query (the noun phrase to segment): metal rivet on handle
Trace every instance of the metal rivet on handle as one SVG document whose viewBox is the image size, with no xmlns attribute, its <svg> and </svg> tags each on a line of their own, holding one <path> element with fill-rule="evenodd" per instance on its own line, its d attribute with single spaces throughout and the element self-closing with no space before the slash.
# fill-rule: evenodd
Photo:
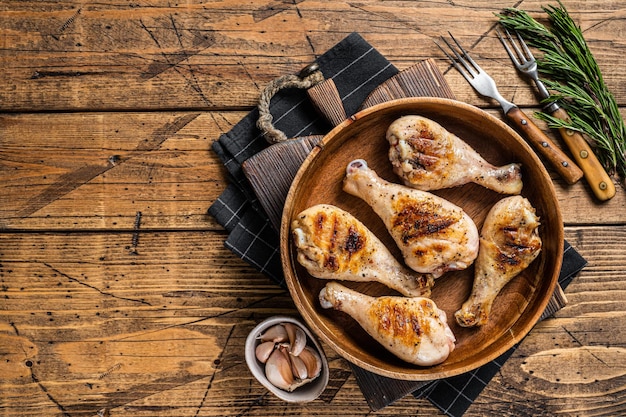
<svg viewBox="0 0 626 417">
<path fill-rule="evenodd" d="M 584 159 L 585 159 L 589 156 L 588 151 L 584 150 L 581 150 L 580 153 L 580 157 Z"/>
<path fill-rule="evenodd" d="M 303 79 L 315 72 L 319 70 L 319 64 L 316 62 L 314 62 L 305 67 L 299 72 L 298 76 Z"/>
<path fill-rule="evenodd" d="M 608 187 L 607 183 L 603 181 L 599 184 L 599 188 L 602 190 L 606 190 Z"/>
</svg>

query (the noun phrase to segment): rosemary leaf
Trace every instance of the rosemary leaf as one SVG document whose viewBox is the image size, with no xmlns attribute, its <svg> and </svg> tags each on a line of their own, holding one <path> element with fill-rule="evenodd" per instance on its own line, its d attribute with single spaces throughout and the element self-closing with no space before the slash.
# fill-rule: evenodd
<svg viewBox="0 0 626 417">
<path fill-rule="evenodd" d="M 572 19 L 560 0 L 557 6 L 542 7 L 548 16 L 549 28 L 538 22 L 526 12 L 515 8 L 508 8 L 498 15 L 501 24 L 508 29 L 518 31 L 528 44 L 542 52 L 543 56 L 537 59 L 538 69 L 546 86 L 550 91 L 550 96 L 544 102 L 555 101 L 569 113 L 571 121 L 565 122 L 543 112 L 537 112 L 536 117 L 546 121 L 550 127 L 571 129 L 585 134 L 591 139 L 594 151 L 607 170 L 619 176 L 622 181 L 626 182 L 626 129 L 617 104 L 603 79 L 601 71 L 585 40 L 581 29 Z"/>
</svg>

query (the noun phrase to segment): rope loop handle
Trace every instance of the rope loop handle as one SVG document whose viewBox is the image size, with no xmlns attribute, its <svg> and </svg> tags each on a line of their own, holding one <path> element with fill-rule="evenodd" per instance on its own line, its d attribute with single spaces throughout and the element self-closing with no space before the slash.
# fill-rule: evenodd
<svg viewBox="0 0 626 417">
<path fill-rule="evenodd" d="M 282 142 L 288 139 L 284 132 L 273 126 L 273 117 L 269 110 L 271 98 L 281 90 L 291 88 L 307 89 L 323 81 L 324 78 L 317 63 L 313 63 L 304 68 L 300 73 L 296 75 L 292 74 L 279 77 L 269 83 L 263 91 L 260 97 L 258 107 L 259 113 L 259 117 L 257 121 L 257 126 L 262 132 L 266 140 L 271 144 Z"/>
</svg>

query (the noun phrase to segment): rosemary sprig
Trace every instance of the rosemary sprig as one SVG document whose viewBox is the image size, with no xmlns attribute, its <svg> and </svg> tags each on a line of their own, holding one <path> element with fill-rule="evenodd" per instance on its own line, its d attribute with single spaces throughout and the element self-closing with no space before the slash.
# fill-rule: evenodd
<svg viewBox="0 0 626 417">
<path fill-rule="evenodd" d="M 626 128 L 615 99 L 604 82 L 600 69 L 585 40 L 581 29 L 572 19 L 560 0 L 558 8 L 554 6 L 542 7 L 549 17 L 550 29 L 539 23 L 526 12 L 515 8 L 507 8 L 498 16 L 502 25 L 519 33 L 532 46 L 543 52 L 543 56 L 537 59 L 538 68 L 544 82 L 552 94 L 544 102 L 555 101 L 569 113 L 571 121 L 565 122 L 544 112 L 537 112 L 535 116 L 547 122 L 550 127 L 571 129 L 586 134 L 589 138 L 598 157 L 608 171 L 618 175 L 622 182 L 626 182 Z"/>
</svg>

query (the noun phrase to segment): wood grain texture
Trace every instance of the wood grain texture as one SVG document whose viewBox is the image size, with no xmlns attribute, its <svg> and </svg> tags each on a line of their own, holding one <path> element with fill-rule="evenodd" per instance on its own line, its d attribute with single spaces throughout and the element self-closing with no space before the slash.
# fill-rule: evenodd
<svg viewBox="0 0 626 417">
<path fill-rule="evenodd" d="M 92 113 L 0 115 L 0 127 L 3 132 L 0 155 L 3 177 L 1 194 L 6 198 L 1 207 L 0 228 L 23 229 L 127 229 L 132 226 L 137 212 L 142 212 L 141 226 L 145 228 L 191 228 L 214 229 L 219 226 L 206 213 L 208 207 L 226 187 L 224 169 L 216 155 L 209 148 L 221 132 L 229 130 L 245 113 L 236 112 L 210 113 L 187 112 L 183 113 Z"/>
<path fill-rule="evenodd" d="M 293 177 L 303 162 L 317 143 L 324 137 L 322 135 L 293 138 L 287 141 L 278 143 L 265 149 L 246 160 L 242 165 L 243 170 L 272 225 L 277 233 L 280 229 L 281 219 L 286 197 L 289 191 Z M 268 183 L 267 178 L 273 179 Z"/>
<path fill-rule="evenodd" d="M 263 318 L 276 314 L 296 314 L 289 295 L 223 249 L 220 236 L 212 232 L 142 233 L 136 253 L 129 252 L 131 233 L 94 233 L 0 234 L 2 300 L 0 336 L 3 351 L 1 392 L 5 416 L 54 415 L 92 415 L 104 407 L 114 415 L 235 415 L 246 411 L 252 415 L 274 415 L 286 405 L 268 394 L 248 373 L 243 357 L 243 345 L 248 332 Z M 613 416 L 624 410 L 623 338 L 625 333 L 623 303 L 626 254 L 621 248 L 626 235 L 626 227 L 566 227 L 566 239 L 585 254 L 590 263 L 566 290 L 569 306 L 537 326 L 467 414 L 535 415 L 545 410 L 556 412 L 568 406 L 577 415 L 593 400 L 594 409 Z M 368 405 L 346 370 L 348 365 L 325 346 L 338 390 L 330 402 L 320 399 L 305 406 L 288 406 L 298 416 L 317 412 L 340 415 L 366 414 Z M 408 397 L 380 412 L 396 415 L 433 415 L 435 410 L 426 402 Z"/>
<path fill-rule="evenodd" d="M 0 3 L 0 342 L 0 413 L 4 416 L 230 416 L 323 415 L 348 416 L 372 414 L 346 362 L 325 345 L 331 368 L 331 383 L 320 399 L 305 405 L 288 405 L 269 394 L 248 372 L 242 355 L 246 334 L 262 319 L 277 314 L 297 314 L 289 295 L 223 247 L 227 234 L 205 211 L 227 186 L 227 175 L 210 144 L 229 130 L 254 106 L 263 87 L 273 78 L 298 71 L 355 30 L 401 70 L 432 57 L 457 98 L 500 116 L 494 102 L 477 95 L 441 55 L 432 40 L 451 30 L 496 80 L 503 95 L 530 112 L 539 104 L 533 89 L 515 71 L 494 33 L 496 11 L 517 5 L 539 18 L 544 1 L 478 1 L 454 2 L 374 1 L 189 1 L 174 3 L 161 0 L 129 2 L 37 1 L 8 0 Z M 598 204 L 584 180 L 570 187 L 551 172 L 565 223 L 565 238 L 590 262 L 566 290 L 568 306 L 536 327 L 468 411 L 465 416 L 504 415 L 616 416 L 626 414 L 624 355 L 626 336 L 624 313 L 626 262 L 626 194 L 620 185 L 614 199 Z M 626 76 L 622 67 L 626 48 L 626 6 L 623 1 L 585 0 L 564 2 L 583 31 L 622 112 L 626 116 Z M 430 402 L 406 396 L 375 415 L 412 416 L 442 415 Z M 559 146 L 560 137 L 548 132 Z"/>
<path fill-rule="evenodd" d="M 11 1 L 2 2 L 0 24 L 2 40 L 3 79 L 0 83 L 0 107 L 3 111 L 134 109 L 172 109 L 240 107 L 254 105 L 261 90 L 268 81 L 286 73 L 295 73 L 353 31 L 358 31 L 401 69 L 432 56 L 443 69 L 450 67 L 432 40 L 453 28 L 455 36 L 465 45 L 471 45 L 471 52 L 500 84 L 503 96 L 524 105 L 538 102 L 531 88 L 517 88 L 528 84 L 519 78 L 494 33 L 495 13 L 517 3 L 510 1 L 476 1 L 460 5 L 446 2 L 417 6 L 411 1 L 383 2 L 370 0 L 360 2 L 306 1 L 288 2 L 265 0 L 246 3 L 239 1 L 169 3 L 161 0 L 128 4 L 113 2 L 100 3 Z M 570 7 L 573 16 L 581 26 L 610 86 L 618 97 L 626 97 L 626 76 L 621 68 L 623 45 L 611 41 L 623 38 L 623 5 L 616 1 L 588 0 L 575 3 Z M 448 73 L 447 79 L 459 100 L 494 105 L 467 88 L 460 74 Z M 524 1 L 524 9 L 540 16 L 541 1 Z"/>
<path fill-rule="evenodd" d="M 626 238 L 624 227 L 603 228 L 599 227 L 566 228 L 566 239 L 575 247 L 580 249 L 589 261 L 588 265 L 566 290 L 568 305 L 552 318 L 543 322 L 534 329 L 504 366 L 500 375 L 496 376 L 483 395 L 470 409 L 478 413 L 509 415 L 579 415 L 594 414 L 611 416 L 623 414 L 625 409 L 626 373 L 624 366 L 624 344 L 621 334 L 626 330 L 623 304 L 625 289 L 621 278 L 624 273 L 624 266 L 617 266 L 607 260 L 620 249 L 619 239 Z M 504 402 L 515 402 L 519 406 L 513 412 Z M 506 397 L 506 401 L 498 400 Z"/>
<path fill-rule="evenodd" d="M 99 230 L 132 230 L 137 211 L 142 213 L 141 229 L 215 229 L 219 227 L 205 211 L 226 187 L 226 173 L 215 153 L 210 150 L 211 143 L 243 117 L 246 112 L 167 112 L 58 113 L 0 114 L 0 160 L 1 230 L 63 230 L 76 229 Z M 624 197 L 621 186 L 617 197 L 603 203 L 597 202 L 585 180 L 570 187 L 551 170 L 565 224 L 584 224 L 597 220 L 597 210 L 601 210 L 603 223 L 620 223 L 624 221 Z M 489 111 L 498 118 L 498 111 Z"/>
</svg>

